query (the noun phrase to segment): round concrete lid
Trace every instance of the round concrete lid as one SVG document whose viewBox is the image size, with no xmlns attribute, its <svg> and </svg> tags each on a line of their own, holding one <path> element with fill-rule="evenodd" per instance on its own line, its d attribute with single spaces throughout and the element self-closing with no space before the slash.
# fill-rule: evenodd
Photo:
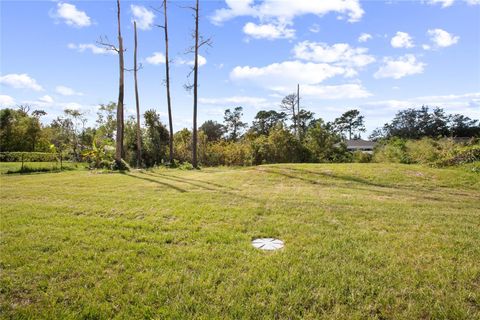
<svg viewBox="0 0 480 320">
<path fill-rule="evenodd" d="M 280 249 L 284 247 L 284 242 L 278 239 L 270 238 L 259 238 L 252 241 L 252 244 L 255 248 L 263 250 L 276 250 Z"/>
</svg>

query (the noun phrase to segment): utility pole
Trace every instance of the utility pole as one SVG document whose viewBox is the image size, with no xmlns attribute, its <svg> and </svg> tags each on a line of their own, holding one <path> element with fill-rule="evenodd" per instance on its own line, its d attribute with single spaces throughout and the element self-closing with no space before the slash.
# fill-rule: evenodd
<svg viewBox="0 0 480 320">
<path fill-rule="evenodd" d="M 140 117 L 140 112 L 139 99 L 138 86 L 137 73 L 138 69 L 137 64 L 137 32 L 136 21 L 134 21 L 134 80 L 135 98 L 136 102 L 137 124 L 137 167 L 138 169 L 141 165 L 141 152 L 142 154 L 141 145 L 141 138 Z"/>
</svg>

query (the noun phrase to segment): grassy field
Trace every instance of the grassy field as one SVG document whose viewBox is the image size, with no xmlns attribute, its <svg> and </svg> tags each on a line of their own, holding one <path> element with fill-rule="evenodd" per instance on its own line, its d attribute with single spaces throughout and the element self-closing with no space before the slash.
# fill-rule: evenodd
<svg viewBox="0 0 480 320">
<path fill-rule="evenodd" d="M 303 165 L 272 165 L 238 169 L 220 168 L 197 171 L 163 170 L 125 173 L 98 173 L 85 171 L 1 176 L 0 312 L 2 318 L 95 319 L 128 318 L 165 319 L 320 319 L 480 319 L 480 174 L 457 169 L 434 169 L 411 165 L 355 164 Z M 257 237 L 276 237 L 285 241 L 285 248 L 274 252 L 265 252 L 253 248 L 250 241 Z"/>
</svg>

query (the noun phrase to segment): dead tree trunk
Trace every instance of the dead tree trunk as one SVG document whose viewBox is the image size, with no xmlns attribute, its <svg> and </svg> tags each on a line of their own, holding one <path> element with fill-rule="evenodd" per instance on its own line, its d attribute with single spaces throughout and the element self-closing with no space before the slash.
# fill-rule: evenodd
<svg viewBox="0 0 480 320">
<path fill-rule="evenodd" d="M 167 8 L 167 0 L 163 0 L 164 14 L 164 23 L 165 45 L 165 59 L 166 69 L 165 67 L 166 75 L 166 81 L 167 99 L 169 126 L 170 137 L 169 138 L 169 156 L 170 164 L 173 164 L 174 155 L 173 142 L 173 125 L 171 105 L 170 86 L 169 62 L 169 54 L 168 35 L 168 31 Z"/>
<path fill-rule="evenodd" d="M 120 0 L 117 0 L 117 11 L 118 33 L 118 38 L 119 70 L 119 92 L 117 106 L 117 117 L 116 140 L 116 147 L 115 160 L 119 166 L 124 154 L 124 150 L 123 146 L 124 138 L 124 80 L 124 58 L 123 41 L 121 33 L 120 6 Z"/>
<path fill-rule="evenodd" d="M 134 72 L 135 94 L 136 105 L 137 125 L 137 168 L 141 167 L 142 148 L 141 143 L 141 137 L 140 116 L 140 110 L 139 99 L 138 86 L 137 73 L 138 69 L 137 64 L 137 47 L 138 43 L 136 21 L 134 21 Z"/>
<path fill-rule="evenodd" d="M 194 55 L 195 53 L 194 62 L 194 86 L 193 91 L 194 91 L 193 114 L 193 124 L 192 145 L 192 164 L 194 168 L 198 168 L 197 157 L 197 104 L 198 82 L 198 51 L 199 47 L 198 43 L 199 37 L 199 0 L 196 0 L 195 15 L 195 40 Z"/>
<path fill-rule="evenodd" d="M 297 138 L 301 139 L 300 138 L 300 130 L 299 126 L 300 120 L 300 99 L 299 84 L 297 84 L 297 119 Z"/>
</svg>

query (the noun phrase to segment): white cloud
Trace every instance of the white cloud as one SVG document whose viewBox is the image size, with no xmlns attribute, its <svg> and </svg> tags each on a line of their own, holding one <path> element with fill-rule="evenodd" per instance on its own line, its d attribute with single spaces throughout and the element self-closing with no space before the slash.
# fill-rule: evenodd
<svg viewBox="0 0 480 320">
<path fill-rule="evenodd" d="M 203 56 L 202 55 L 198 55 L 198 65 L 201 66 L 205 65 L 207 63 L 207 59 Z M 191 61 L 187 64 L 191 65 L 194 65 L 194 61 Z"/>
<path fill-rule="evenodd" d="M 317 84 L 329 78 L 339 75 L 348 75 L 348 70 L 345 68 L 324 63 L 316 63 L 296 61 L 285 61 L 280 63 L 275 63 L 262 67 L 238 66 L 233 69 L 230 74 L 230 78 L 235 81 L 248 81 L 269 88 L 281 86 L 294 86 L 298 83 L 305 84 Z"/>
<path fill-rule="evenodd" d="M 13 97 L 6 95 L 0 95 L 0 106 L 3 107 L 7 107 L 15 105 L 15 99 Z"/>
<path fill-rule="evenodd" d="M 137 5 L 131 5 L 130 7 L 133 15 L 132 22 L 136 20 L 138 28 L 142 30 L 147 30 L 151 29 L 152 26 L 154 21 L 155 16 L 153 12 L 147 9 L 143 6 Z"/>
<path fill-rule="evenodd" d="M 199 101 L 201 104 L 212 105 L 220 105 L 224 106 L 233 105 L 249 106 L 260 107 L 269 105 L 267 99 L 259 97 L 241 96 L 231 96 L 233 97 L 211 98 L 200 98 Z"/>
<path fill-rule="evenodd" d="M 38 84 L 35 79 L 31 78 L 28 74 L 8 74 L 0 77 L 0 82 L 1 84 L 15 88 L 18 88 L 31 89 L 35 91 L 42 91 L 44 90 L 41 85 Z"/>
<path fill-rule="evenodd" d="M 431 4 L 439 4 L 444 8 L 451 6 L 454 2 L 456 0 L 428 0 L 428 3 Z"/>
<path fill-rule="evenodd" d="M 434 43 L 436 47 L 447 47 L 453 45 L 457 43 L 459 39 L 459 37 L 449 33 L 446 31 L 438 28 L 436 29 L 431 29 L 427 32 L 430 37 L 430 40 Z"/>
<path fill-rule="evenodd" d="M 57 86 L 55 90 L 58 94 L 60 94 L 64 96 L 68 96 L 79 95 L 79 96 L 83 95 L 83 93 L 77 92 L 71 88 L 64 86 L 60 86 L 62 85 L 58 86 Z"/>
<path fill-rule="evenodd" d="M 194 61 L 193 59 L 189 61 L 179 58 L 180 59 L 176 59 L 175 63 L 178 65 L 188 65 L 192 66 L 194 65 Z M 207 59 L 203 56 L 199 54 L 198 57 L 198 62 L 199 68 L 207 63 Z"/>
<path fill-rule="evenodd" d="M 411 36 L 408 33 L 399 31 L 396 34 L 391 40 L 391 46 L 395 48 L 410 48 L 414 47 L 413 40 Z"/>
<path fill-rule="evenodd" d="M 399 79 L 406 76 L 416 74 L 423 73 L 426 64 L 422 62 L 416 60 L 415 56 L 411 54 L 407 54 L 396 59 L 389 57 L 384 58 L 384 63 L 374 75 L 375 78 L 390 78 Z"/>
<path fill-rule="evenodd" d="M 96 54 L 116 54 L 116 52 L 112 50 L 108 50 L 102 47 L 100 47 L 94 44 L 78 44 L 70 43 L 66 46 L 70 49 L 75 50 L 79 52 L 91 51 L 91 53 Z"/>
<path fill-rule="evenodd" d="M 309 61 L 321 63 L 332 63 L 338 66 L 342 66 L 354 68 L 363 67 L 375 61 L 374 57 L 368 54 L 368 48 L 354 48 L 345 43 L 340 43 L 329 46 L 328 44 L 317 42 L 304 41 L 295 45 L 293 51 L 296 58 Z"/>
<path fill-rule="evenodd" d="M 243 28 L 243 32 L 249 36 L 256 39 L 262 39 L 262 38 L 271 40 L 284 38 L 287 39 L 295 37 L 295 30 L 290 28 L 285 24 L 275 24 L 271 23 L 267 24 L 256 24 L 249 21 Z"/>
<path fill-rule="evenodd" d="M 313 33 L 317 33 L 320 32 L 320 26 L 318 24 L 314 23 L 309 29 L 309 31 Z"/>
<path fill-rule="evenodd" d="M 154 52 L 153 55 L 146 58 L 146 62 L 150 64 L 157 65 L 166 63 L 165 62 L 165 56 L 163 53 L 159 52 Z"/>
<path fill-rule="evenodd" d="M 52 16 L 55 18 L 62 20 L 68 25 L 79 27 L 85 27 L 91 25 L 91 20 L 89 16 L 83 11 L 78 10 L 75 5 L 59 2 L 57 4 L 57 8 L 56 12 Z"/>
<path fill-rule="evenodd" d="M 45 95 L 43 96 L 38 99 L 39 101 L 44 103 L 49 104 L 53 103 L 54 101 L 52 97 L 48 95 Z"/>
<path fill-rule="evenodd" d="M 294 18 L 302 15 L 311 14 L 322 16 L 328 13 L 333 12 L 348 16 L 350 22 L 359 21 L 364 13 L 358 0 L 335 0 L 323 1 L 301 0 L 289 1 L 267 0 L 262 0 L 259 4 L 255 4 L 253 0 L 226 0 L 227 8 L 217 9 L 211 19 L 213 23 L 219 24 L 233 18 L 241 16 L 251 16 L 259 19 L 263 21 L 275 20 L 283 23 L 292 22 Z"/>
<path fill-rule="evenodd" d="M 360 43 L 366 42 L 371 39 L 372 39 L 372 35 L 367 33 L 363 33 L 359 36 L 358 41 L 358 42 L 362 42 Z"/>
<path fill-rule="evenodd" d="M 443 7 L 441 8 L 446 8 L 452 6 L 455 2 L 457 0 L 427 0 L 426 2 L 431 5 L 439 4 Z M 463 1 L 469 5 L 478 5 L 480 4 L 480 0 L 465 0 Z"/>
<path fill-rule="evenodd" d="M 304 85 L 300 86 L 300 94 L 302 97 L 306 97 L 314 99 L 344 99 L 365 98 L 373 95 L 365 89 L 361 84 L 353 83 L 352 84 L 330 85 Z M 275 92 L 279 92 L 285 95 L 291 92 L 291 88 L 287 87 L 276 87 L 278 88 L 273 88 Z"/>
</svg>

